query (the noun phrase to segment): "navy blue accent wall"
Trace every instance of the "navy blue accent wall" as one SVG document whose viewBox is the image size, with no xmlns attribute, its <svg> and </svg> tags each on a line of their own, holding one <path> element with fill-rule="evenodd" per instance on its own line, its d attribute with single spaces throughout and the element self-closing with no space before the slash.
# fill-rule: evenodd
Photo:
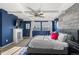
<svg viewBox="0 0 79 59">
<path fill-rule="evenodd" d="M 16 21 L 17 17 L 11 14 L 9 14 L 4 10 L 0 11 L 2 12 L 2 20 L 1 18 L 2 22 L 2 40 L 1 44 L 3 44 L 0 46 L 3 46 L 12 42 L 13 42 L 13 32 L 12 31 L 14 30 L 12 30 L 14 26 L 13 23 L 15 19 Z"/>
<path fill-rule="evenodd" d="M 52 32 L 55 31 L 54 21 L 52 21 Z"/>
<path fill-rule="evenodd" d="M 0 48 L 2 45 L 2 11 L 1 13 L 2 10 L 0 8 Z"/>
<path fill-rule="evenodd" d="M 26 24 L 30 24 L 30 28 L 31 26 L 31 21 L 23 21 L 21 25 L 21 28 L 23 28 L 23 36 L 25 37 L 29 37 L 30 35 L 30 29 L 26 29 Z"/>
<path fill-rule="evenodd" d="M 57 22 L 56 21 L 52 21 L 52 31 L 57 31 Z"/>
<path fill-rule="evenodd" d="M 57 18 L 55 19 L 54 20 L 54 27 L 55 31 L 58 31 L 57 24 L 57 22 L 60 20 Z"/>
<path fill-rule="evenodd" d="M 41 23 L 41 32 L 42 30 L 42 21 Z"/>
<path fill-rule="evenodd" d="M 54 30 L 55 32 L 57 28 L 56 21 L 54 21 Z"/>
</svg>

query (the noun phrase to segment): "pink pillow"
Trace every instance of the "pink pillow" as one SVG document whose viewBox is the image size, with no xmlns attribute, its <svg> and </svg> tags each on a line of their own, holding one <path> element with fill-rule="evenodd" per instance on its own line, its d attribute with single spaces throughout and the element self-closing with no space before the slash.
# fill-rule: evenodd
<svg viewBox="0 0 79 59">
<path fill-rule="evenodd" d="M 54 32 L 52 33 L 51 34 L 51 39 L 57 40 L 59 35 L 58 33 Z"/>
</svg>

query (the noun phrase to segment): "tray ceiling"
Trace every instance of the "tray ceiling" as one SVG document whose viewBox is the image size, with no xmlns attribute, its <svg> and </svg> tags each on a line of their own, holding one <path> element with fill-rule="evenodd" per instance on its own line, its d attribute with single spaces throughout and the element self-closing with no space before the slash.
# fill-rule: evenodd
<svg viewBox="0 0 79 59">
<path fill-rule="evenodd" d="M 44 13 L 45 19 L 43 20 L 47 19 L 48 20 L 52 19 L 52 20 L 57 17 L 61 14 L 64 13 L 62 12 L 66 10 L 74 4 L 72 3 L 0 3 L 0 8 L 7 10 L 9 14 L 15 14 L 15 15 L 19 17 L 17 18 L 23 18 L 21 19 L 28 20 L 28 19 L 31 20 L 35 18 L 30 17 L 30 13 L 29 15 L 30 10 L 26 7 L 30 7 L 35 10 L 39 10 L 41 7 L 41 9 Z"/>
</svg>

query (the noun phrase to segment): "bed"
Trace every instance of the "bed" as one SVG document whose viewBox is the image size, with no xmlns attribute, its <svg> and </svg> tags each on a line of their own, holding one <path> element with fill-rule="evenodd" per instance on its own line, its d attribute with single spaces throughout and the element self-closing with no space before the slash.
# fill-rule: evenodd
<svg viewBox="0 0 79 59">
<path fill-rule="evenodd" d="M 68 43 L 65 42 L 65 40 L 64 41 L 60 41 L 60 40 L 51 40 L 50 36 L 41 36 L 40 34 L 39 36 L 36 36 L 32 39 L 31 42 L 28 44 L 27 52 L 28 54 L 33 54 L 36 55 L 36 54 L 41 55 L 41 54 L 43 55 L 43 54 L 46 55 L 47 54 L 48 55 L 48 54 L 56 54 L 56 55 L 62 55 L 62 54 L 65 54 L 65 55 L 68 54 Z M 61 37 L 62 38 L 62 36 Z M 65 39 L 65 38 L 64 39 Z"/>
</svg>

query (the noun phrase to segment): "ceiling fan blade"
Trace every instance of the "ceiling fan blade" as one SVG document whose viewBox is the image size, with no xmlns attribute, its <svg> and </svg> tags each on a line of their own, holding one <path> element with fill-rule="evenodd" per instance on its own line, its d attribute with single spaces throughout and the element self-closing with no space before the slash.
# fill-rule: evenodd
<svg viewBox="0 0 79 59">
<path fill-rule="evenodd" d="M 38 14 L 41 15 L 45 15 L 42 13 Z"/>
<path fill-rule="evenodd" d="M 32 12 L 29 12 L 29 14 L 34 15 L 36 15 Z"/>
<path fill-rule="evenodd" d="M 40 7 L 37 11 L 39 14 L 41 12 L 41 8 Z"/>
<path fill-rule="evenodd" d="M 27 16 L 30 17 L 35 17 L 33 16 Z"/>
<path fill-rule="evenodd" d="M 36 13 L 36 11 L 29 7 L 26 7 L 34 13 Z"/>
<path fill-rule="evenodd" d="M 38 17 L 44 18 L 44 16 L 39 15 Z"/>
<path fill-rule="evenodd" d="M 46 10 L 42 12 L 46 13 L 59 13 L 59 11 L 57 10 Z"/>
<path fill-rule="evenodd" d="M 38 14 L 40 15 L 44 15 L 44 13 L 42 9 L 40 7 L 38 10 Z"/>
<path fill-rule="evenodd" d="M 36 11 L 29 7 L 26 7 L 30 10 L 32 11 L 30 12 L 29 13 L 35 17 L 39 17 L 43 18 L 45 17 L 40 15 L 44 15 L 41 10 L 40 8 L 38 11 Z"/>
</svg>

